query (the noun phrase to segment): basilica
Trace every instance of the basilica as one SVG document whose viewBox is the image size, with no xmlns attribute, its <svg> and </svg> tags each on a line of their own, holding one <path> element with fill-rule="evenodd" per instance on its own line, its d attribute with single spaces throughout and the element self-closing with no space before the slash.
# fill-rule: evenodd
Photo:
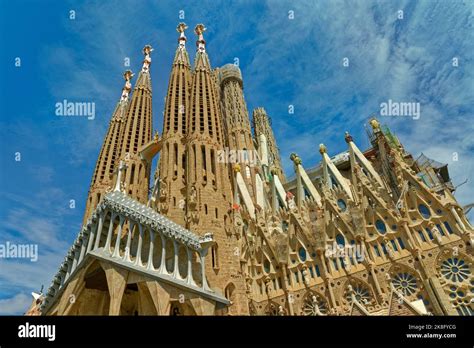
<svg viewBox="0 0 474 348">
<path fill-rule="evenodd" d="M 143 64 L 135 79 L 131 70 L 124 73 L 124 85 L 110 120 L 91 180 L 82 227 L 45 293 L 37 294 L 27 315 L 234 315 L 315 316 L 473 315 L 474 278 L 472 261 L 474 230 L 456 199 L 447 166 L 423 156 L 413 158 L 394 133 L 375 117 L 368 119 L 369 148 L 360 148 L 349 132 L 333 135 L 346 143 L 347 151 L 335 155 L 323 144 L 319 144 L 320 161 L 305 167 L 303 159 L 295 153 L 282 159 L 272 128 L 271 118 L 263 107 L 254 108 L 250 119 L 244 95 L 244 81 L 239 67 L 232 64 L 214 68 L 206 50 L 205 27 L 200 23 L 194 29 L 197 39 L 193 65 L 187 50 L 186 24 L 180 23 L 177 28 L 177 46 L 171 68 L 167 90 L 154 90 L 160 99 L 165 94 L 162 134 L 154 131 L 152 105 L 152 46 L 143 47 Z M 292 160 L 294 173 L 286 177 L 281 163 Z M 155 170 L 151 167 L 155 156 L 159 159 Z M 230 160 L 230 151 L 240 154 Z"/>
</svg>

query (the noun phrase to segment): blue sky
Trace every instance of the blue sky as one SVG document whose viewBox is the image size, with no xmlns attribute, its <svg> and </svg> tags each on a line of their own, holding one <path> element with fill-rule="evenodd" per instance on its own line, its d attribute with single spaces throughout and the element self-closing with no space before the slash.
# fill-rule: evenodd
<svg viewBox="0 0 474 348">
<path fill-rule="evenodd" d="M 0 62 L 3 77 L 0 89 L 0 196 L 0 242 L 36 243 L 40 246 L 38 262 L 0 260 L 0 314 L 22 314 L 31 301 L 30 291 L 39 291 L 41 284 L 47 286 L 79 230 L 91 176 L 108 122 L 123 85 L 124 58 L 130 57 L 132 71 L 139 72 L 142 58 L 141 49 L 146 44 L 153 45 L 152 62 L 154 128 L 161 132 L 163 101 L 178 35 L 174 28 L 181 21 L 188 23 L 188 52 L 194 57 L 196 38 L 192 30 L 197 23 L 204 23 L 208 29 L 205 33 L 211 64 L 215 67 L 238 60 L 244 79 L 244 90 L 249 110 L 263 105 L 271 117 L 287 175 L 291 174 L 290 152 L 298 152 L 307 168 L 319 162 L 318 143 L 325 142 L 331 155 L 345 150 L 344 131 L 350 131 L 359 147 L 366 148 L 368 144 L 363 125 L 371 114 L 380 112 L 380 103 L 390 100 L 421 103 L 421 116 L 417 121 L 407 117 L 380 117 L 398 136 L 407 149 L 417 157 L 421 152 L 448 165 L 455 185 L 469 179 L 455 194 L 463 205 L 474 201 L 474 63 L 474 1 L 321 1 L 199 1 L 199 6 L 190 1 L 97 1 L 91 2 L 0 0 Z M 64 100 L 96 103 L 96 119 L 61 117 L 55 116 L 55 104 Z M 15 67 L 15 57 L 21 58 L 21 67 Z M 454 68 L 451 60 L 458 57 L 459 65 Z M 343 67 L 343 58 L 349 58 L 349 67 Z M 70 199 L 76 200 L 75 210 L 70 208 Z M 21 152 L 21 161 L 15 161 L 16 152 Z M 75 20 L 70 19 L 70 10 L 75 11 Z M 289 105 L 294 105 L 294 114 L 289 114 Z M 403 10 L 403 19 L 398 19 L 399 10 Z M 184 19 L 178 17 L 184 11 Z"/>
</svg>

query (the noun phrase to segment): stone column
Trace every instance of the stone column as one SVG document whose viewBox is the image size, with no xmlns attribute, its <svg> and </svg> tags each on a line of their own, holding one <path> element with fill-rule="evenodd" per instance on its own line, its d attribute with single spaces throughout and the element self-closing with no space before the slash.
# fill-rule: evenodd
<svg viewBox="0 0 474 348">
<path fill-rule="evenodd" d="M 120 257 L 120 246 L 122 233 L 123 225 L 125 221 L 124 217 L 121 215 L 119 216 L 120 222 L 119 220 L 119 225 L 116 242 L 114 247 L 114 251 L 112 257 Z"/>
<path fill-rule="evenodd" d="M 103 223 L 106 216 L 108 212 L 106 211 L 100 214 L 99 224 L 96 236 L 94 245 L 94 249 L 97 249 L 99 246 L 100 241 L 103 227 Z"/>
<path fill-rule="evenodd" d="M 135 260 L 134 265 L 138 266 L 142 266 L 141 257 L 142 246 L 143 240 L 143 226 L 139 223 L 138 225 L 139 229 L 138 242 L 136 259 Z"/>
<path fill-rule="evenodd" d="M 148 257 L 147 270 L 151 270 L 154 271 L 155 269 L 153 263 L 154 242 L 155 236 L 155 232 L 150 229 L 148 229 L 148 231 L 150 235 L 150 239 L 149 252 Z"/>
<path fill-rule="evenodd" d="M 195 285 L 195 282 L 193 278 L 192 271 L 192 252 L 190 248 L 188 247 L 186 247 L 187 257 L 187 266 L 188 264 L 187 274 L 186 281 L 187 279 L 187 284 L 191 285 Z"/>
<path fill-rule="evenodd" d="M 131 244 L 132 234 L 135 224 L 133 221 L 129 220 L 128 221 L 128 228 L 127 239 L 123 261 L 131 262 L 130 255 L 130 250 Z"/>
<path fill-rule="evenodd" d="M 111 254 L 111 250 L 110 248 L 113 231 L 114 222 L 117 215 L 113 211 L 109 225 L 108 233 L 105 246 L 104 247 L 104 251 L 105 251 L 109 254 Z"/>
<path fill-rule="evenodd" d="M 89 235 L 88 240 L 86 253 L 88 253 L 91 251 L 94 241 L 94 240 L 98 225 L 96 221 L 92 226 Z M 102 217 L 102 214 L 101 215 Z"/>
</svg>

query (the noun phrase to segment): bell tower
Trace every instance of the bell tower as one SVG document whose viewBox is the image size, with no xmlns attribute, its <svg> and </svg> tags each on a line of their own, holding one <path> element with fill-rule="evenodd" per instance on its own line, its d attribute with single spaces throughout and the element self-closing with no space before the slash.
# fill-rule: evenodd
<svg viewBox="0 0 474 348">
<path fill-rule="evenodd" d="M 159 198 L 157 209 L 160 213 L 169 217 L 177 223 L 183 226 L 185 225 L 186 174 L 186 150 L 185 137 L 187 133 L 187 127 L 186 112 L 189 106 L 189 89 L 191 81 L 191 67 L 188 53 L 185 46 L 187 40 L 184 32 L 187 27 L 183 22 L 177 26 L 177 30 L 180 34 L 177 47 L 172 66 L 165 103 L 162 140 L 163 144 L 157 174 L 160 178 L 159 182 L 160 190 Z"/>
<path fill-rule="evenodd" d="M 142 159 L 139 153 L 140 147 L 148 143 L 152 138 L 152 92 L 150 72 L 151 59 L 150 55 L 153 50 L 150 45 L 146 45 L 143 49 L 144 59 L 142 68 L 138 76 L 128 111 L 126 116 L 121 134 L 121 143 L 120 156 L 125 162 L 127 167 L 123 183 L 123 188 L 129 196 L 136 199 L 142 203 L 146 203 L 148 199 L 149 181 L 151 167 L 151 163 Z"/>
<path fill-rule="evenodd" d="M 106 191 L 113 184 L 113 174 L 116 168 L 120 154 L 120 148 L 122 131 L 127 113 L 130 104 L 129 95 L 131 88 L 131 80 L 133 73 L 128 69 L 124 74 L 125 84 L 123 88 L 121 97 L 115 108 L 114 112 L 110 121 L 107 133 L 101 148 L 99 156 L 97 160 L 88 195 L 83 221 L 85 223 L 94 209 L 96 208 Z"/>
<path fill-rule="evenodd" d="M 238 251 L 238 242 L 232 233 L 231 212 L 232 193 L 228 163 L 218 162 L 218 152 L 224 151 L 225 141 L 223 119 L 219 103 L 217 80 L 208 56 L 203 35 L 205 28 L 201 23 L 195 27 L 195 32 L 198 37 L 197 48 L 192 78 L 190 97 L 190 105 L 187 111 L 188 129 L 186 142 L 187 154 L 187 206 L 186 227 L 200 236 L 211 232 L 214 236 L 215 243 L 209 252 L 206 262 L 207 274 L 210 282 L 232 299 L 234 304 L 230 309 L 231 313 L 238 314 L 248 314 L 248 302 L 245 291 L 245 283 L 240 271 L 240 257 Z"/>
</svg>

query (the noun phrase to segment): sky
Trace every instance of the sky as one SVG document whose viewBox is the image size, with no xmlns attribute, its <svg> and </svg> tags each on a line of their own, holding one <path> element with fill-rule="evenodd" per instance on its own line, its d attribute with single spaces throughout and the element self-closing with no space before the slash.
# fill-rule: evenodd
<svg viewBox="0 0 474 348">
<path fill-rule="evenodd" d="M 121 94 L 124 69 L 138 72 L 141 67 L 143 45 L 153 45 L 151 73 L 153 88 L 153 127 L 161 133 L 163 103 L 178 36 L 175 28 L 182 20 L 189 26 L 187 50 L 194 59 L 196 37 L 192 30 L 197 23 L 205 23 L 206 48 L 213 68 L 238 61 L 244 80 L 244 92 L 250 113 L 255 107 L 263 106 L 272 119 L 273 128 L 287 175 L 293 175 L 289 153 L 298 152 L 306 168 L 312 167 L 320 161 L 318 143 L 325 143 L 331 156 L 347 149 L 343 133 L 348 130 L 362 150 L 369 146 L 364 127 L 371 115 L 379 114 L 383 102 L 420 103 L 420 117 L 394 116 L 379 116 L 379 120 L 391 129 L 416 159 L 421 153 L 448 165 L 455 186 L 467 181 L 455 191 L 461 206 L 474 202 L 474 27 L 474 1 L 437 0 L 415 1 L 336 0 L 210 1 L 157 1 L 14 1 L 0 0 L 0 63 L 2 74 L 0 93 L 0 243 L 38 244 L 38 261 L 0 259 L 0 314 L 23 314 L 32 301 L 31 292 L 48 286 L 80 228 L 91 176 L 111 114 Z M 95 103 L 95 118 L 57 116 L 55 104 L 64 101 Z"/>
</svg>

